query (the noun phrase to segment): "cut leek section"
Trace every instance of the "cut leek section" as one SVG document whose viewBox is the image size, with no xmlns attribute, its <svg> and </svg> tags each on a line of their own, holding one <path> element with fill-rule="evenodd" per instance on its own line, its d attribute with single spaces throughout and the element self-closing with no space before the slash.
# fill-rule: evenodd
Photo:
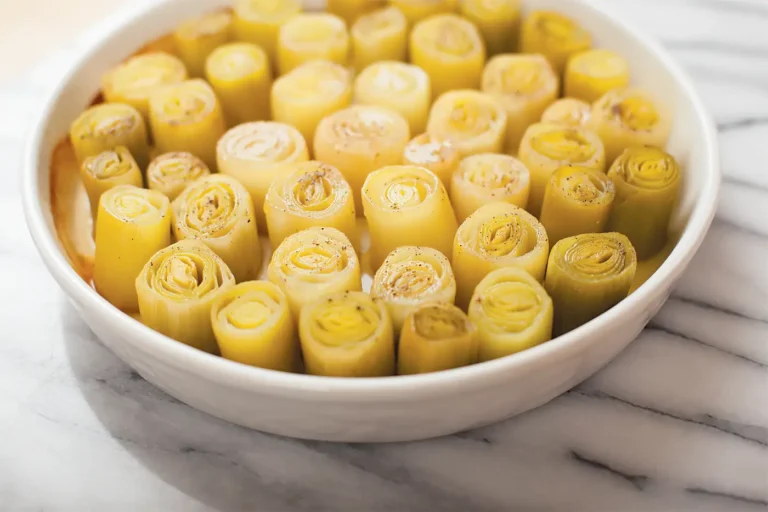
<svg viewBox="0 0 768 512">
<path fill-rule="evenodd" d="M 327 0 L 326 5 L 327 11 L 344 19 L 346 23 L 350 26 L 361 17 L 375 10 L 385 6 L 387 0 Z"/>
<path fill-rule="evenodd" d="M 225 262 L 199 240 L 182 240 L 155 253 L 144 266 L 135 282 L 142 322 L 149 327 L 173 339 L 204 351 L 215 354 L 219 351 L 212 325 L 211 310 L 219 297 L 235 286 L 235 279 Z"/>
<path fill-rule="evenodd" d="M 133 106 L 148 120 L 150 111 L 149 104 L 150 96 L 158 87 L 180 83 L 188 78 L 188 73 L 183 62 L 173 55 L 163 52 L 149 52 L 132 57 L 104 75 L 102 79 L 102 90 L 107 103 L 123 103 Z"/>
<path fill-rule="evenodd" d="M 202 79 L 193 79 L 177 84 L 159 88 L 150 96 L 150 122 L 157 151 L 161 153 L 177 151 L 192 152 L 200 158 L 211 168 L 216 168 L 216 145 L 218 140 L 225 132 L 226 126 L 221 106 L 211 86 Z"/>
<path fill-rule="evenodd" d="M 373 64 L 362 71 L 357 77 L 354 84 L 354 103 L 365 105 L 375 105 L 392 109 L 404 117 L 408 122 L 411 134 L 421 133 L 425 130 L 431 104 L 431 89 L 429 77 L 422 69 L 416 66 L 394 61 L 386 61 Z"/>
<path fill-rule="evenodd" d="M 277 177 L 273 182 L 266 196 L 264 207 L 271 246 L 276 248 L 290 235 L 312 227 L 332 227 L 344 233 L 356 249 L 360 249 L 356 223 L 356 214 L 352 190 L 339 170 L 328 164 L 316 160 L 292 165 L 285 175 Z"/>
<path fill-rule="evenodd" d="M 496 202 L 485 205 L 477 210 L 462 223 L 457 232 L 451 260 L 457 283 L 457 305 L 466 308 L 478 283 L 490 272 L 500 267 L 518 267 L 530 273 L 536 279 L 542 282 L 544 278 L 550 244 L 545 229 L 537 219 L 523 209 L 508 203 Z"/>
<path fill-rule="evenodd" d="M 560 124 L 572 127 L 586 127 L 590 125 L 591 113 L 592 105 L 584 101 L 572 98 L 562 98 L 549 105 L 540 118 L 543 123 Z"/>
<path fill-rule="evenodd" d="M 605 49 L 592 49 L 572 56 L 568 61 L 564 77 L 564 95 L 583 100 L 590 103 L 594 102 L 611 90 L 628 86 L 630 79 L 629 65 L 625 59 L 616 53 Z"/>
<path fill-rule="evenodd" d="M 176 49 L 187 70 L 192 77 L 203 77 L 207 58 L 216 48 L 229 42 L 232 30 L 232 13 L 220 11 L 208 14 L 182 22 L 173 33 Z"/>
<path fill-rule="evenodd" d="M 453 14 L 444 14 L 434 16 L 417 23 L 410 34 L 409 45 L 411 62 L 420 67 L 430 76 L 433 96 L 437 97 L 451 90 L 458 89 L 477 89 L 480 85 L 485 59 L 485 47 L 477 28 L 470 21 Z"/>
<path fill-rule="evenodd" d="M 271 117 L 269 99 L 272 83 L 272 74 L 267 54 L 262 48 L 250 43 L 229 43 L 218 48 L 212 52 L 206 62 L 205 75 L 221 103 L 227 120 L 230 126 L 252 121 L 267 120 Z"/>
<path fill-rule="evenodd" d="M 190 185 L 174 200 L 172 205 L 173 221 L 173 232 L 176 240 L 194 239 L 202 241 L 226 263 L 238 282 L 255 279 L 260 271 L 262 254 L 251 198 L 244 186 L 230 175 L 214 174 L 199 179 Z"/>
<path fill-rule="evenodd" d="M 98 155 L 105 151 L 114 149 L 118 146 L 125 146 L 142 169 L 146 167 L 149 157 L 149 145 L 146 125 L 144 119 L 139 111 L 130 105 L 117 103 L 104 103 L 89 108 L 79 116 L 72 124 L 70 128 L 69 137 L 77 159 L 81 164 L 86 158 Z"/>
<path fill-rule="evenodd" d="M 407 317 L 401 330 L 398 346 L 398 374 L 404 375 L 428 373 L 466 366 L 478 362 L 478 341 L 477 328 L 459 308 L 449 303 L 427 303 L 417 306 Z"/>
<path fill-rule="evenodd" d="M 427 126 L 427 133 L 451 141 L 463 157 L 481 153 L 499 153 L 503 151 L 507 121 L 507 115 L 501 103 L 492 96 L 473 90 L 456 90 L 444 94 L 435 101 L 431 109 Z"/>
<path fill-rule="evenodd" d="M 293 314 L 297 317 L 302 306 L 326 295 L 341 292 L 362 290 L 360 263 L 350 240 L 340 231 L 333 228 L 313 227 L 287 237 L 274 252 L 268 268 L 268 279 L 280 287 L 286 294 Z"/>
<path fill-rule="evenodd" d="M 452 177 L 450 197 L 459 222 L 463 222 L 467 217 L 486 204 L 494 202 L 506 202 L 525 209 L 528 199 L 530 184 L 530 174 L 525 165 L 517 158 L 507 155 L 491 153 L 483 153 L 468 157 L 462 161 Z"/>
<path fill-rule="evenodd" d="M 285 124 L 273 122 L 252 122 L 239 125 L 229 130 L 217 143 L 217 163 L 220 172 L 235 178 L 246 187 L 252 199 L 260 233 L 266 233 L 267 227 L 264 206 L 265 198 L 271 184 L 278 177 L 286 174 L 293 164 L 307 161 L 309 157 L 307 145 L 302 135 L 293 127 Z"/>
<path fill-rule="evenodd" d="M 267 281 L 251 281 L 241 283 L 220 294 L 213 304 L 211 311 L 212 326 L 221 355 L 225 358 L 245 364 L 279 371 L 296 372 L 300 364 L 300 349 L 296 330 L 286 297 L 279 287 Z"/>
<path fill-rule="evenodd" d="M 302 308 L 299 322 L 300 341 L 307 373 L 311 375 L 338 377 L 380 377 L 393 375 L 395 370 L 395 353 L 393 329 L 386 308 L 383 303 L 362 292 L 344 292 L 321 297 L 311 302 Z"/>
<path fill-rule="evenodd" d="M 406 61 L 408 42 L 408 27 L 406 18 L 400 10 L 394 7 L 387 7 L 362 15 L 351 27 L 351 37 L 354 68 L 361 70 L 372 64 L 382 61 Z"/>
<path fill-rule="evenodd" d="M 543 286 L 525 270 L 513 267 L 504 267 L 490 272 L 478 285 L 472 297 L 468 312 L 469 318 L 477 327 L 479 342 L 479 361 L 486 361 L 496 359 L 534 347 L 551 339 L 553 330 L 553 301 Z"/>
<path fill-rule="evenodd" d="M 567 238 L 555 244 L 550 255 L 545 284 L 547 290 L 554 301 L 555 311 L 554 335 L 560 335 L 576 328 L 603 313 L 627 297 L 637 269 L 637 259 L 635 251 L 628 238 L 618 233 L 590 233 Z"/>
<path fill-rule="evenodd" d="M 456 283 L 449 260 L 443 253 L 429 247 L 401 246 L 390 253 L 375 274 L 370 292 L 371 296 L 381 299 L 386 304 L 396 333 L 400 332 L 408 315 L 418 306 L 427 303 L 454 303 L 456 292 Z"/>
<path fill-rule="evenodd" d="M 410 25 L 414 25 L 421 21 L 434 16 L 457 12 L 458 0 L 389 0 L 389 4 L 401 11 L 406 17 Z"/>
<path fill-rule="evenodd" d="M 653 147 L 634 147 L 626 150 L 612 165 L 608 174 L 616 189 L 616 198 L 608 223 L 608 230 L 622 233 L 628 237 L 636 250 L 639 259 L 644 260 L 657 254 L 667 243 L 669 226 L 672 213 L 678 197 L 681 183 L 681 170 L 675 158 L 661 149 Z"/>
<path fill-rule="evenodd" d="M 433 172 L 443 184 L 446 190 L 450 190 L 452 175 L 459 165 L 461 160 L 461 155 L 450 140 L 426 133 L 414 137 L 406 146 L 403 155 L 403 164 L 423 167 Z"/>
<path fill-rule="evenodd" d="M 314 156 L 319 160 L 330 164 L 339 169 L 355 194 L 355 202 L 358 215 L 363 215 L 361 190 L 366 179 L 371 172 L 383 167 L 400 163 L 404 149 L 410 138 L 408 122 L 397 112 L 388 108 L 370 105 L 355 105 L 324 118 L 317 127 L 314 140 Z"/>
<path fill-rule="evenodd" d="M 516 48 L 519 35 L 521 13 L 520 0 L 460 0 L 460 11 L 462 15 L 476 25 L 483 37 L 487 52 L 489 56 L 506 53 L 512 53 Z"/>
<path fill-rule="evenodd" d="M 129 185 L 141 188 L 143 184 L 142 174 L 135 160 L 124 146 L 119 146 L 114 149 L 105 151 L 97 155 L 86 158 L 80 169 L 80 175 L 89 198 L 94 226 L 97 216 L 101 194 L 118 185 Z"/>
<path fill-rule="evenodd" d="M 626 149 L 633 146 L 650 146 L 665 147 L 671 130 L 671 120 L 669 112 L 664 106 L 657 104 L 649 94 L 642 90 L 635 88 L 611 90 L 593 104 L 591 118 L 591 126 L 601 138 L 605 146 L 607 160 L 610 164 Z"/>
<path fill-rule="evenodd" d="M 302 65 L 274 81 L 271 93 L 271 108 L 274 121 L 291 125 L 300 131 L 308 143 L 312 142 L 317 126 L 323 118 L 350 105 L 353 98 L 351 73 L 341 65 L 326 61 L 313 61 Z"/>
<path fill-rule="evenodd" d="M 363 187 L 363 201 L 365 217 L 368 223 L 371 244 L 370 255 L 371 267 L 376 271 L 391 252 L 401 246 L 414 246 L 431 247 L 449 257 L 457 227 L 456 217 L 445 189 L 435 174 L 424 168 L 413 166 L 388 166 L 375 171 L 368 176 Z"/>
<path fill-rule="evenodd" d="M 128 312 L 136 311 L 140 307 L 134 282 L 144 266 L 156 252 L 170 245 L 170 224 L 171 218 L 168 199 L 161 193 L 128 185 L 118 185 L 103 193 L 100 198 L 96 226 L 95 240 L 96 244 L 93 279 L 96 290 L 115 307 Z"/>
<path fill-rule="evenodd" d="M 571 18 L 557 12 L 545 10 L 537 10 L 531 12 L 523 21 L 521 32 L 520 49 L 521 53 L 536 53 L 543 54 L 550 62 L 558 75 L 563 75 L 568 59 L 573 55 L 590 49 L 592 42 L 591 35 Z"/>
<path fill-rule="evenodd" d="M 527 210 L 536 216 L 540 216 L 545 190 L 552 174 L 561 167 L 571 165 L 594 168 L 601 171 L 605 171 L 605 153 L 602 141 L 593 131 L 587 128 L 574 128 L 561 125 L 544 123 L 536 123 L 527 129 L 521 142 L 518 156 L 528 168 L 531 174 L 531 187 Z"/>
<path fill-rule="evenodd" d="M 348 64 L 350 49 L 350 40 L 346 25 L 342 18 L 328 13 L 308 13 L 295 16 L 281 27 L 278 35 L 277 66 L 280 74 L 288 73 L 300 65 L 313 60 L 327 60 L 344 66 Z"/>
<path fill-rule="evenodd" d="M 153 159 L 147 169 L 146 178 L 148 188 L 162 192 L 172 201 L 189 185 L 198 179 L 209 175 L 210 171 L 206 164 L 192 153 L 186 152 L 173 152 L 162 154 Z"/>
<path fill-rule="evenodd" d="M 503 107 L 507 115 L 505 149 L 511 153 L 517 152 L 521 138 L 528 127 L 539 120 L 545 110 L 558 97 L 559 80 L 548 61 L 541 55 L 529 55 L 525 54 L 515 55 L 505 54 L 491 58 L 483 71 L 482 90 L 497 100 Z"/>
<path fill-rule="evenodd" d="M 257 45 L 266 51 L 272 63 L 276 62 L 278 34 L 281 26 L 301 12 L 302 8 L 302 0 L 235 0 L 233 12 L 233 32 L 236 40 L 251 43 Z"/>
</svg>

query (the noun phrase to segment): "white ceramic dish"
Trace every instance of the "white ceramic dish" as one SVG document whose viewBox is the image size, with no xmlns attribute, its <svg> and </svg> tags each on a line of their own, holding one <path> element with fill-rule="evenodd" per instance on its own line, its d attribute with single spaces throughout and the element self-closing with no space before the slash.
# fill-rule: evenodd
<svg viewBox="0 0 768 512">
<path fill-rule="evenodd" d="M 460 369 L 427 375 L 373 379 L 338 379 L 280 373 L 241 365 L 191 348 L 167 338 L 118 311 L 96 293 L 72 269 L 55 234 L 50 209 L 49 167 L 52 148 L 67 132 L 70 123 L 95 94 L 102 73 L 149 40 L 168 32 L 182 19 L 227 4 L 230 0 L 160 0 L 135 6 L 131 13 L 103 24 L 100 37 L 81 52 L 46 101 L 31 133 L 24 160 L 23 195 L 28 227 L 47 267 L 95 334 L 124 361 L 152 383 L 191 406 L 240 425 L 288 436 L 331 441 L 370 442 L 415 440 L 452 433 L 492 423 L 542 405 L 593 374 L 630 344 L 661 306 L 704 238 L 715 210 L 720 178 L 715 129 L 686 75 L 656 43 L 583 0 L 528 0 L 526 8 L 552 8 L 573 17 L 593 33 L 597 45 L 620 51 L 630 62 L 634 80 L 673 108 L 675 124 L 669 148 L 685 168 L 684 193 L 673 225 L 681 237 L 670 257 L 644 285 L 623 302 L 595 320 L 555 340 L 516 355 Z"/>
</svg>

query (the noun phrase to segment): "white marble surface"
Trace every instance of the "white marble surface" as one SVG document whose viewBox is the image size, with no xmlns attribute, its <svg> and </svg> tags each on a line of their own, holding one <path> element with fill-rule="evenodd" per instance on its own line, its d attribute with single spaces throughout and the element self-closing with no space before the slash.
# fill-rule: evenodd
<svg viewBox="0 0 768 512">
<path fill-rule="evenodd" d="M 718 217 L 702 249 L 671 300 L 637 341 L 601 373 L 543 408 L 489 428 L 426 442 L 392 445 L 338 445 L 283 439 L 235 427 L 191 409 L 153 388 L 106 350 L 77 316 L 40 262 L 24 225 L 18 189 L 19 157 L 26 124 L 62 62 L 57 60 L 0 91 L 0 159 L 4 185 L 0 190 L 0 218 L 6 219 L 0 237 L 0 510 L 88 511 L 317 510 L 352 511 L 405 510 L 745 511 L 768 510 L 768 213 L 768 2 L 715 0 L 601 0 L 606 7 L 640 24 L 659 38 L 688 69 L 720 127 L 725 180 Z"/>
</svg>

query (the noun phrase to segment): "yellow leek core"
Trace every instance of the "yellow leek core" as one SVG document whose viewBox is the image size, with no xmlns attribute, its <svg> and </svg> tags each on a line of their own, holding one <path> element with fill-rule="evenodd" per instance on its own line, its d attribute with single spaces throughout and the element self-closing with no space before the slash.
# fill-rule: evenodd
<svg viewBox="0 0 768 512">
<path fill-rule="evenodd" d="M 570 56 L 589 49 L 592 43 L 590 34 L 573 20 L 565 15 L 553 11 L 539 10 L 530 13 L 525 19 L 522 27 L 520 49 L 522 53 L 539 53 L 544 55 L 549 61 L 558 75 L 562 74 Z"/>
<path fill-rule="evenodd" d="M 308 13 L 297 15 L 285 23 L 280 29 L 278 37 L 278 46 L 277 63 L 280 74 L 287 73 L 304 63 L 315 60 L 322 59 L 342 65 L 347 65 L 350 51 L 350 42 L 346 24 L 342 18 L 328 13 Z"/>
<path fill-rule="evenodd" d="M 162 192 L 172 201 L 190 184 L 200 178 L 209 175 L 210 171 L 206 164 L 192 153 L 186 152 L 172 152 L 159 155 L 150 163 L 146 173 L 148 188 Z"/>
<path fill-rule="evenodd" d="M 593 49 L 575 55 L 570 58 L 567 64 L 564 81 L 564 96 L 576 98 L 592 103 L 611 90 L 626 87 L 629 83 L 629 65 L 621 56 L 611 51 L 602 49 Z"/>
<path fill-rule="evenodd" d="M 230 41 L 230 36 L 232 21 L 232 15 L 228 12 L 215 12 L 182 22 L 173 33 L 176 49 L 191 76 L 202 77 L 204 73 L 206 58 L 218 47 Z"/>
<path fill-rule="evenodd" d="M 562 98 L 551 104 L 544 112 L 540 118 L 543 123 L 559 124 L 576 128 L 588 126 L 591 118 L 591 104 L 584 101 L 572 98 Z"/>
<path fill-rule="evenodd" d="M 394 7 L 386 7 L 371 12 L 360 17 L 351 27 L 352 49 L 355 68 L 361 70 L 368 66 L 381 61 L 404 61 L 407 55 L 408 33 L 407 20 L 401 11 Z"/>
<path fill-rule="evenodd" d="M 423 167 L 433 172 L 443 184 L 446 190 L 450 190 L 451 178 L 461 160 L 461 155 L 450 140 L 427 133 L 423 133 L 413 138 L 405 148 L 403 156 L 403 164 Z"/>
<path fill-rule="evenodd" d="M 72 124 L 70 130 L 70 139 L 78 162 L 82 163 L 86 158 L 98 155 L 104 151 L 111 150 L 119 146 L 125 146 L 132 154 L 141 169 L 145 167 L 148 161 L 149 149 L 148 137 L 145 122 L 139 111 L 130 105 L 118 103 L 107 103 L 91 107 L 81 114 Z"/>
<path fill-rule="evenodd" d="M 121 145 L 112 150 L 107 150 L 97 155 L 86 158 L 81 167 L 81 177 L 90 201 L 92 217 L 95 228 L 95 223 L 98 211 L 100 197 L 105 191 L 118 185 L 131 185 L 139 188 L 143 186 L 142 174 L 136 162 L 127 149 Z"/>
<path fill-rule="evenodd" d="M 235 0 L 234 5 L 233 31 L 236 40 L 251 43 L 259 46 L 265 50 L 272 62 L 276 62 L 278 34 L 281 26 L 301 12 L 302 6 L 301 0 Z"/>
<path fill-rule="evenodd" d="M 520 0 L 460 0 L 460 6 L 461 14 L 477 26 L 483 37 L 489 55 L 504 54 L 512 53 L 517 45 L 520 20 Z"/>
</svg>

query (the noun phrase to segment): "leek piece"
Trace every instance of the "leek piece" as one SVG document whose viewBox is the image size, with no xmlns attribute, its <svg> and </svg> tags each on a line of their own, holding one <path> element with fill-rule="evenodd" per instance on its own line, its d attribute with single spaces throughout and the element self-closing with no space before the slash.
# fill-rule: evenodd
<svg viewBox="0 0 768 512">
<path fill-rule="evenodd" d="M 187 187 L 172 203 L 173 223 L 173 234 L 177 240 L 194 239 L 202 241 L 224 261 L 230 269 L 238 282 L 255 279 L 260 271 L 262 252 L 255 219 L 253 203 L 245 187 L 233 177 L 221 174 L 214 174 L 199 179 Z"/>
<path fill-rule="evenodd" d="M 515 153 L 518 149 L 521 138 L 528 127 L 539 120 L 547 107 L 557 98 L 559 85 L 558 79 L 547 60 L 541 55 L 522 55 L 499 55 L 490 59 L 483 72 L 482 90 L 496 99 L 503 107 L 507 115 L 507 123 L 505 149 L 510 153 Z"/>
<path fill-rule="evenodd" d="M 626 150 L 615 161 L 607 174 L 616 187 L 616 198 L 609 218 L 608 229 L 622 233 L 627 236 L 635 248 L 639 259 L 644 260 L 657 254 L 666 244 L 671 216 L 678 197 L 681 181 L 681 173 L 679 165 L 673 156 L 658 148 L 652 147 L 634 147 Z"/>
<path fill-rule="evenodd" d="M 314 139 L 314 154 L 316 159 L 330 164 L 339 169 L 353 190 L 357 214 L 362 215 L 363 211 L 362 207 L 361 190 L 368 175 L 373 171 L 382 167 L 401 163 L 404 149 L 410 139 L 409 123 L 396 111 L 383 107 L 368 105 L 355 105 L 323 118 L 317 128 Z"/>
<path fill-rule="evenodd" d="M 219 171 L 235 178 L 245 186 L 249 193 L 253 202 L 259 231 L 266 234 L 267 226 L 264 210 L 265 197 L 270 186 L 276 178 L 287 173 L 292 164 L 307 161 L 309 157 L 307 145 L 302 135 L 293 127 L 285 124 L 273 122 L 252 122 L 239 125 L 229 130 L 219 141 L 217 147 L 217 159 Z"/>
<path fill-rule="evenodd" d="M 457 12 L 458 0 L 389 0 L 390 5 L 394 6 L 404 14 L 410 25 L 414 25 L 421 21 L 434 16 Z"/>
<path fill-rule="evenodd" d="M 450 140 L 427 133 L 423 133 L 413 138 L 406 146 L 403 155 L 403 164 L 423 167 L 435 173 L 443 184 L 446 190 L 450 190 L 452 175 L 459 165 L 461 160 L 461 155 Z"/>
<path fill-rule="evenodd" d="M 285 294 L 274 284 L 267 281 L 250 281 L 241 283 L 220 294 L 213 304 L 211 311 L 211 320 L 213 329 L 221 354 L 224 358 L 245 364 L 279 371 L 294 372 L 299 368 L 300 349 L 296 330 Z"/>
<path fill-rule="evenodd" d="M 147 169 L 146 175 L 147 185 L 149 189 L 160 191 L 172 201 L 190 184 L 202 177 L 210 175 L 210 171 L 206 164 L 192 153 L 186 152 L 172 152 L 162 154 L 153 159 Z"/>
<path fill-rule="evenodd" d="M 545 123 L 560 124 L 573 127 L 587 127 L 590 123 L 592 106 L 588 103 L 574 98 L 561 98 L 552 103 L 544 112 L 541 117 L 541 121 Z"/>
<path fill-rule="evenodd" d="M 405 17 L 399 9 L 392 7 L 386 7 L 369 13 L 362 16 L 352 25 L 350 30 L 352 45 L 353 62 L 356 69 L 361 70 L 372 64 L 381 61 L 406 61 L 408 45 L 408 25 Z"/>
<path fill-rule="evenodd" d="M 592 49 L 573 55 L 568 61 L 564 76 L 564 95 L 592 103 L 611 90 L 628 86 L 630 79 L 629 65 L 625 59 L 616 53 L 605 49 Z"/>
<path fill-rule="evenodd" d="M 543 286 L 525 270 L 513 267 L 505 267 L 490 272 L 478 285 L 472 297 L 468 312 L 469 318 L 477 327 L 479 342 L 479 361 L 486 361 L 506 356 L 534 347 L 551 339 L 553 327 L 553 301 Z"/>
<path fill-rule="evenodd" d="M 384 304 L 359 291 L 338 293 L 319 298 L 303 307 L 300 314 L 299 329 L 301 346 L 307 373 L 311 375 L 342 377 L 379 377 L 393 375 L 395 370 L 395 353 L 393 329 Z"/>
<path fill-rule="evenodd" d="M 203 15 L 199 17 L 181 22 L 173 33 L 176 49 L 187 70 L 192 77 L 203 77 L 207 58 L 216 48 L 229 42 L 231 36 L 232 16 L 230 12 L 216 12 Z"/>
<path fill-rule="evenodd" d="M 143 187 L 143 179 L 142 174 L 135 160 L 127 149 L 121 145 L 112 150 L 107 150 L 97 155 L 86 158 L 80 169 L 80 175 L 89 198 L 94 226 L 98 214 L 100 198 L 103 193 L 112 188 L 119 185 L 131 185 L 139 188 Z"/>
<path fill-rule="evenodd" d="M 431 109 L 427 126 L 428 133 L 451 141 L 463 157 L 481 153 L 499 153 L 503 151 L 507 121 L 507 115 L 501 103 L 492 96 L 473 90 L 456 90 L 444 94 L 435 101 Z"/>
<path fill-rule="evenodd" d="M 351 26 L 357 20 L 361 17 L 377 9 L 383 8 L 386 4 L 386 0 L 327 0 L 326 5 L 327 11 L 344 19 L 347 24 Z"/>
<path fill-rule="evenodd" d="M 128 185 L 118 185 L 108 190 L 101 195 L 96 225 L 95 241 L 96 245 L 93 278 L 96 289 L 101 295 L 116 307 L 125 311 L 135 311 L 139 306 L 134 282 L 144 266 L 155 253 L 170 244 L 170 221 L 169 200 L 161 193 Z"/>
<path fill-rule="evenodd" d="M 490 272 L 500 267 L 518 267 L 528 272 L 539 281 L 543 281 L 550 247 L 546 230 L 537 219 L 523 209 L 508 203 L 494 202 L 481 207 L 466 219 L 460 226 L 456 235 L 451 259 L 457 283 L 457 305 L 466 309 L 476 285 Z"/>
<path fill-rule="evenodd" d="M 220 296 L 235 286 L 235 279 L 225 262 L 199 240 L 182 240 L 155 253 L 144 266 L 135 282 L 142 322 L 149 327 L 175 340 L 210 353 L 218 353 L 218 348 L 212 326 L 211 309 Z"/>
<path fill-rule="evenodd" d="M 462 161 L 452 177 L 450 197 L 459 222 L 463 221 L 482 206 L 488 203 L 502 201 L 525 209 L 528 199 L 530 184 L 530 173 L 524 164 L 516 158 L 508 155 L 489 153 L 483 153 L 468 157 Z"/>
<path fill-rule="evenodd" d="M 363 187 L 364 214 L 368 223 L 371 244 L 370 255 L 371 267 L 375 270 L 380 267 L 390 252 L 403 245 L 430 247 L 450 256 L 454 236 L 457 229 L 457 221 L 446 191 L 442 184 L 435 174 L 424 168 L 413 166 L 388 166 L 375 171 L 368 176 Z"/>
<path fill-rule="evenodd" d="M 417 306 L 427 303 L 454 303 L 456 292 L 456 283 L 449 260 L 443 253 L 429 247 L 401 246 L 390 253 L 375 274 L 370 292 L 371 296 L 381 299 L 387 306 L 395 331 L 399 333 L 403 326 L 406 318 Z"/>
<path fill-rule="evenodd" d="M 474 24 L 465 19 L 453 14 L 444 14 L 431 17 L 416 24 L 410 35 L 409 44 L 411 62 L 420 67 L 430 76 L 433 96 L 437 97 L 451 90 L 458 89 L 479 89 L 485 58 L 485 48 L 480 34 Z"/>
<path fill-rule="evenodd" d="M 546 288 L 554 301 L 555 311 L 554 333 L 559 335 L 574 329 L 603 313 L 627 297 L 637 266 L 636 252 L 628 238 L 618 233 L 589 233 L 566 238 L 555 244 L 550 255 L 545 283 Z"/>
<path fill-rule="evenodd" d="M 117 103 L 106 103 L 90 107 L 73 122 L 70 128 L 70 140 L 77 159 L 81 164 L 86 158 L 98 155 L 105 151 L 114 149 L 118 146 L 125 146 L 134 158 L 141 169 L 145 168 L 149 159 L 149 147 L 147 131 L 145 122 L 140 112 L 130 105 Z"/>
<path fill-rule="evenodd" d="M 398 374 L 404 375 L 436 372 L 478 363 L 478 338 L 476 325 L 468 319 L 466 314 L 454 305 L 446 303 L 428 303 L 417 306 L 405 320 L 399 339 L 398 350 Z"/>
<path fill-rule="evenodd" d="M 574 54 L 588 50 L 592 44 L 592 39 L 590 34 L 571 18 L 557 12 L 545 10 L 536 10 L 529 13 L 523 21 L 520 37 L 520 52 L 525 53 L 536 53 L 543 54 L 549 61 L 558 75 L 562 75 L 569 57 Z"/>
<path fill-rule="evenodd" d="M 266 51 L 272 63 L 276 62 L 278 34 L 281 26 L 301 12 L 302 0 L 235 0 L 234 4 L 233 31 L 237 40 L 258 45 Z"/>
<path fill-rule="evenodd" d="M 270 119 L 270 110 L 269 97 L 272 85 L 272 74 L 268 57 L 263 49 L 250 43 L 230 43 L 220 47 L 213 51 L 206 62 L 205 75 L 220 101 L 229 125 L 233 126 L 251 121 L 266 120 Z"/>
<path fill-rule="evenodd" d="M 362 290 L 360 263 L 349 239 L 339 230 L 326 227 L 313 227 L 287 237 L 274 252 L 268 268 L 268 279 L 280 287 L 286 293 L 292 313 L 298 317 L 301 307 L 326 295 L 338 292 Z"/>
<path fill-rule="evenodd" d="M 521 13 L 520 8 L 520 0 L 460 0 L 460 13 L 477 26 L 484 39 L 488 55 L 491 56 L 504 53 L 512 53 L 516 48 L 519 35 Z"/>
<path fill-rule="evenodd" d="M 528 168 L 531 174 L 531 187 L 527 210 L 536 216 L 540 214 L 546 187 L 552 174 L 561 167 L 571 165 L 576 165 L 593 168 L 601 171 L 605 171 L 605 154 L 602 141 L 593 131 L 587 128 L 577 128 L 554 124 L 538 123 L 530 126 L 526 131 L 521 142 L 518 156 Z"/>
<path fill-rule="evenodd" d="M 344 66 L 348 64 L 350 49 L 350 40 L 346 25 L 342 18 L 328 13 L 309 13 L 297 15 L 283 25 L 280 29 L 278 37 L 277 58 L 277 66 L 280 74 L 287 73 L 304 63 L 315 60 L 327 60 Z"/>
</svg>

